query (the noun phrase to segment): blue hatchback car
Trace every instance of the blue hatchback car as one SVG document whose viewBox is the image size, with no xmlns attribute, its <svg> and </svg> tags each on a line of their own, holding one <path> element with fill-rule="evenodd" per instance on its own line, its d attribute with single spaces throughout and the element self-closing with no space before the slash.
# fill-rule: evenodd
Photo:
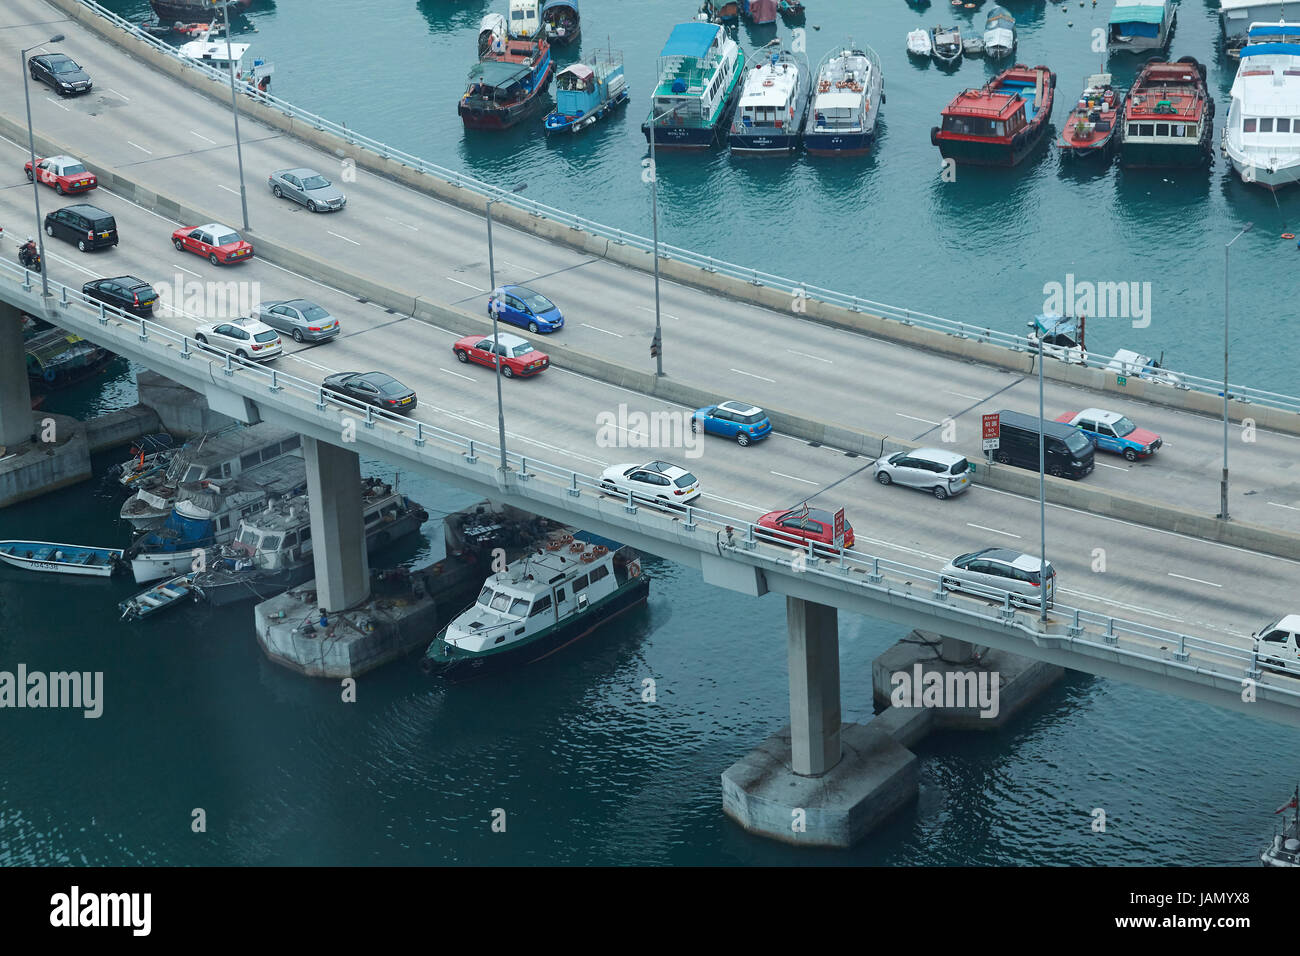
<svg viewBox="0 0 1300 956">
<path fill-rule="evenodd" d="M 707 406 L 696 410 L 691 421 L 691 432 L 698 432 L 702 427 L 706 434 L 716 434 L 734 440 L 743 447 L 767 437 L 772 432 L 772 426 L 765 412 L 760 408 L 740 402 L 727 401 L 711 406 Z"/>
<path fill-rule="evenodd" d="M 533 333 L 547 333 L 556 331 L 563 327 L 564 319 L 560 309 L 546 297 L 525 287 L 510 285 L 500 286 L 490 297 L 488 304 L 488 316 L 492 315 L 494 304 L 499 308 L 499 320 L 522 327 Z"/>
</svg>

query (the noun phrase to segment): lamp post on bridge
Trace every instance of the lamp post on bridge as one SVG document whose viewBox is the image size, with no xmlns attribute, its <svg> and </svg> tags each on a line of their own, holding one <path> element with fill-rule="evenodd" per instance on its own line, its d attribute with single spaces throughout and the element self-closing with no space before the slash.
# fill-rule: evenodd
<svg viewBox="0 0 1300 956">
<path fill-rule="evenodd" d="M 57 34 L 42 42 L 20 51 L 20 69 L 23 79 L 29 140 L 29 156 L 31 163 L 31 177 L 35 210 L 36 232 L 41 270 L 43 297 L 49 297 L 48 272 L 43 240 L 44 232 L 39 203 L 39 186 L 37 180 L 36 160 L 34 150 L 34 137 L 28 79 L 28 66 L 26 58 L 27 53 L 42 46 L 46 43 L 55 43 L 64 41 L 64 35 Z"/>
<path fill-rule="evenodd" d="M 1224 324 L 1224 364 L 1223 387 L 1223 463 L 1221 481 L 1221 509 L 1217 517 L 1222 520 L 1229 520 L 1228 495 L 1229 472 L 1228 455 L 1229 431 L 1229 388 L 1228 384 L 1229 348 L 1229 251 L 1232 244 L 1253 228 L 1253 222 L 1247 222 L 1236 236 L 1225 245 L 1225 301 Z"/>
<path fill-rule="evenodd" d="M 249 223 L 244 171 L 242 161 L 242 149 L 239 129 L 236 86 L 235 82 L 234 65 L 230 35 L 229 14 L 229 3 L 225 0 L 210 0 L 211 3 L 219 3 L 221 6 L 226 37 L 228 67 L 230 82 L 238 167 L 240 183 L 240 193 L 244 232 L 252 231 Z"/>
<path fill-rule="evenodd" d="M 1048 580 L 1045 537 L 1045 450 L 1044 427 L 1044 379 L 1043 364 L 1044 352 L 1043 345 L 1045 337 L 1054 333 L 1061 323 L 1067 321 L 1065 316 L 1057 318 L 1050 328 L 1039 329 L 1036 322 L 1030 321 L 1029 328 L 1037 330 L 1038 359 L 1039 424 L 1038 428 L 1040 523 L 1040 593 L 1040 622 L 1045 624 L 1047 620 L 1047 598 Z"/>
<path fill-rule="evenodd" d="M 498 405 L 498 416 L 500 459 L 500 471 L 508 471 L 501 379 L 501 355 L 498 351 L 501 347 L 498 335 L 498 316 L 501 302 L 495 294 L 496 290 L 492 233 L 492 215 L 491 208 L 494 203 L 502 200 L 499 198 L 486 200 L 486 214 L 489 260 L 489 310 L 491 314 L 493 326 L 493 349 Z M 527 182 L 520 181 L 509 192 L 518 193 L 527 189 Z"/>
<path fill-rule="evenodd" d="M 662 344 L 660 298 L 658 225 L 657 212 L 657 187 L 656 142 L 655 131 L 658 121 L 676 112 L 675 108 L 652 117 L 649 122 L 650 168 L 650 181 L 652 188 L 652 218 L 653 266 L 655 301 L 655 333 L 652 341 L 651 352 L 656 361 L 656 376 L 663 376 Z"/>
</svg>

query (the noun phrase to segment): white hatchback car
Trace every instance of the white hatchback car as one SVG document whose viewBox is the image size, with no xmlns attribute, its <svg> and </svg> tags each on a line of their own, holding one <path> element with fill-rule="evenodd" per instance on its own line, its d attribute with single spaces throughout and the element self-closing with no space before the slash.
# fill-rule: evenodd
<svg viewBox="0 0 1300 956">
<path fill-rule="evenodd" d="M 962 493 L 970 487 L 970 468 L 966 457 L 951 451 L 932 448 L 919 448 L 908 452 L 900 452 L 888 457 L 877 459 L 875 476 L 877 481 L 884 486 L 893 483 L 930 491 L 936 498 L 943 499 Z"/>
<path fill-rule="evenodd" d="M 1290 614 L 1261 629 L 1253 635 L 1255 652 L 1258 656 L 1260 665 L 1266 669 L 1300 675 L 1300 614 Z"/>
<path fill-rule="evenodd" d="M 202 345 L 233 353 L 241 358 L 259 361 L 271 360 L 282 354 L 283 346 L 279 333 L 266 324 L 251 318 L 238 318 L 226 322 L 203 324 L 195 329 L 195 339 Z"/>
<path fill-rule="evenodd" d="M 1005 548 L 988 548 L 954 558 L 941 571 L 942 586 L 947 590 L 966 591 L 984 597 L 996 597 L 987 591 L 1010 592 L 1012 601 L 1037 607 L 1040 603 L 1041 560 L 1037 557 Z M 1053 606 L 1056 572 L 1049 560 L 1047 564 L 1047 607 Z"/>
<path fill-rule="evenodd" d="M 602 489 L 611 493 L 632 493 L 635 498 L 675 505 L 685 505 L 701 496 L 697 478 L 685 469 L 663 461 L 652 461 L 644 464 L 627 463 L 612 466 L 602 471 L 601 482 Z"/>
</svg>

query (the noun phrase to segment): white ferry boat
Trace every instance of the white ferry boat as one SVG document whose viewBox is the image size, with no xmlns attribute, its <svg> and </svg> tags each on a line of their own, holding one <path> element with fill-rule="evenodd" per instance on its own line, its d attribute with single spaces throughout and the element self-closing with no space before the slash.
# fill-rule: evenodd
<svg viewBox="0 0 1300 956">
<path fill-rule="evenodd" d="M 651 100 L 650 112 L 641 128 L 649 143 L 652 131 L 656 148 L 708 148 L 716 142 L 734 107 L 745 63 L 744 53 L 722 25 L 710 23 L 692 22 L 676 25 L 659 56 L 659 81 Z"/>
<path fill-rule="evenodd" d="M 883 75 L 878 56 L 871 48 L 856 49 L 849 44 L 833 50 L 820 61 L 812 92 L 812 101 L 804 131 L 804 146 L 809 154 L 818 156 L 857 155 L 869 152 L 875 140 L 875 129 L 880 107 L 885 100 Z"/>
<path fill-rule="evenodd" d="M 746 71 L 742 90 L 730 129 L 728 142 L 731 153 L 752 154 L 791 153 L 798 149 L 809 102 L 809 67 L 805 57 L 782 49 L 780 39 L 774 39 L 764 49 L 765 57 L 751 66 Z"/>
<path fill-rule="evenodd" d="M 1240 64 L 1230 92 L 1231 102 L 1226 124 L 1221 135 L 1221 151 L 1244 182 L 1258 184 L 1272 190 L 1300 181 L 1300 55 L 1300 24 L 1274 23 L 1251 23 L 1246 44 L 1240 51 Z"/>
<path fill-rule="evenodd" d="M 221 30 L 215 27 L 200 34 L 198 38 L 185 43 L 177 48 L 179 55 L 192 61 L 205 64 L 226 73 L 233 61 L 236 81 L 262 92 L 268 92 L 274 70 L 273 65 L 260 58 L 247 56 L 252 44 L 232 40 L 228 43 Z"/>
</svg>

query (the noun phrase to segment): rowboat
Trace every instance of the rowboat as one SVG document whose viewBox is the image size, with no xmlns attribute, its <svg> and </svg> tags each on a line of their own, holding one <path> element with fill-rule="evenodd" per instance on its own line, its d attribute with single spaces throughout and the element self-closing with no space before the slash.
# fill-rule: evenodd
<svg viewBox="0 0 1300 956">
<path fill-rule="evenodd" d="M 151 616 L 188 598 L 196 598 L 196 593 L 193 582 L 197 572 L 191 571 L 155 585 L 129 599 L 119 602 L 122 620 L 138 620 Z"/>
<path fill-rule="evenodd" d="M 25 569 L 56 573 L 104 577 L 109 577 L 121 567 L 122 549 L 99 548 L 48 542 L 7 540 L 0 542 L 0 561 Z"/>
</svg>

